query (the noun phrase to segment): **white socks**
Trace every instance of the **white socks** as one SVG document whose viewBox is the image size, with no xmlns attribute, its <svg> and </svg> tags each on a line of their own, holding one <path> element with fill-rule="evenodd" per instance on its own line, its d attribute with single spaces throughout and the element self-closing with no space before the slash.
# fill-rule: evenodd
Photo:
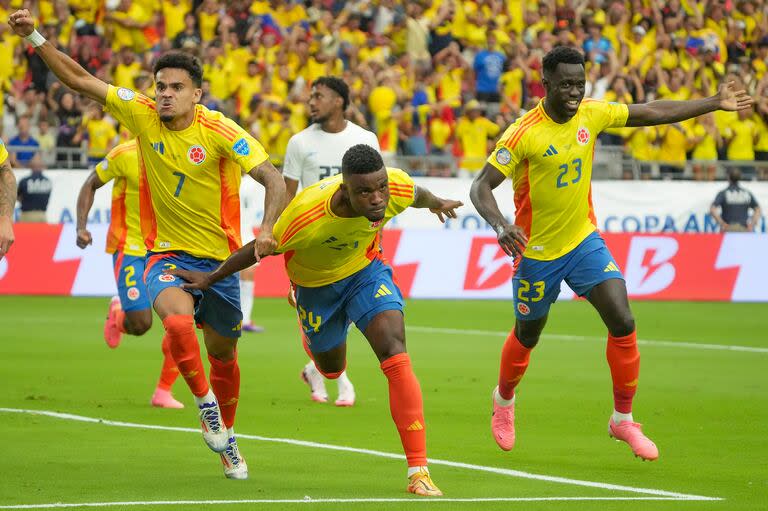
<svg viewBox="0 0 768 511">
<path fill-rule="evenodd" d="M 246 280 L 240 278 L 240 295 L 241 307 L 243 315 L 243 324 L 250 324 L 252 321 L 251 317 L 253 308 L 254 282 Z"/>
<path fill-rule="evenodd" d="M 613 421 L 617 425 L 623 421 L 627 421 L 634 422 L 632 413 L 621 413 L 615 410 L 614 411 L 612 417 Z"/>
<path fill-rule="evenodd" d="M 348 377 L 347 374 L 346 370 L 344 370 L 337 379 L 337 384 L 339 388 L 352 385 L 351 384 L 351 382 Z"/>
<path fill-rule="evenodd" d="M 505 407 L 509 406 L 515 403 L 515 395 L 510 399 L 504 399 L 500 394 L 497 387 L 493 392 L 495 402 L 500 406 Z"/>
<path fill-rule="evenodd" d="M 414 474 L 420 471 L 423 471 L 429 474 L 429 470 L 427 466 L 414 466 L 412 467 L 408 467 L 407 477 L 409 477 L 409 478 Z"/>
<path fill-rule="evenodd" d="M 216 397 L 214 393 L 213 393 L 211 389 L 210 388 L 208 392 L 205 396 L 201 397 L 194 396 L 195 402 L 198 407 L 202 404 L 206 403 L 210 403 L 216 401 Z"/>
</svg>

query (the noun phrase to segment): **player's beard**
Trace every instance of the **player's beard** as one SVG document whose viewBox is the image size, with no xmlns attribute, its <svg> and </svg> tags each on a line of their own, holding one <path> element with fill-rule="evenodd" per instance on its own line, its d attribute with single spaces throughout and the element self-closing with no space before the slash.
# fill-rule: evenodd
<svg viewBox="0 0 768 511">
<path fill-rule="evenodd" d="M 324 116 L 320 115 L 316 117 L 311 117 L 311 122 L 314 123 L 322 125 L 324 123 L 329 119 L 330 115 L 326 115 Z"/>
<path fill-rule="evenodd" d="M 174 120 L 175 116 L 170 114 L 165 114 L 167 115 L 160 115 L 159 117 L 161 121 L 165 123 L 170 122 Z"/>
</svg>

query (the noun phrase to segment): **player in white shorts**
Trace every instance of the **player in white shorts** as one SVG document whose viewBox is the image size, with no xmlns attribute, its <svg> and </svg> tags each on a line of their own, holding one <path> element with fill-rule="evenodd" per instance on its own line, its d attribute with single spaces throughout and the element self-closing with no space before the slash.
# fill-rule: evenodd
<svg viewBox="0 0 768 511">
<path fill-rule="evenodd" d="M 291 137 L 287 146 L 283 169 L 288 202 L 294 197 L 300 184 L 305 188 L 327 177 L 340 173 L 343 155 L 351 147 L 358 144 L 366 144 L 380 151 L 378 140 L 375 134 L 345 119 L 344 113 L 349 103 L 349 88 L 343 80 L 337 77 L 323 76 L 313 82 L 309 104 L 312 125 Z M 311 360 L 303 367 L 302 378 L 310 386 L 312 399 L 317 402 L 327 402 L 328 396 L 325 386 L 325 379 Z M 335 402 L 336 406 L 353 406 L 355 401 L 355 389 L 345 371 L 337 378 L 338 396 Z M 292 291 L 288 300 L 292 300 Z"/>
<path fill-rule="evenodd" d="M 255 181 L 251 179 L 242 179 L 240 190 L 240 209 L 242 245 L 247 244 L 255 238 L 254 229 L 258 225 L 256 215 L 258 206 L 256 195 L 257 191 Z M 242 331 L 256 333 L 263 332 L 264 328 L 254 324 L 251 317 L 254 299 L 254 265 L 240 272 L 240 292 L 241 308 L 243 315 Z"/>
</svg>

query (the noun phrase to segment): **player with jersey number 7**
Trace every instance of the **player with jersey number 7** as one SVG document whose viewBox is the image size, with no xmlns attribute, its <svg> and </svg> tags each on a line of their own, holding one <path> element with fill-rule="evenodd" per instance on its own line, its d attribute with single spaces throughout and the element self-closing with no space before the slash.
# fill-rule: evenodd
<svg viewBox="0 0 768 511">
<path fill-rule="evenodd" d="M 164 273 L 162 269 L 175 268 L 195 270 L 214 269 L 240 246 L 239 191 L 241 168 L 266 188 L 263 227 L 254 242 L 256 256 L 270 254 L 278 245 L 272 234 L 273 227 L 285 204 L 285 185 L 260 143 L 230 119 L 199 104 L 202 93 L 202 66 L 198 58 L 182 52 L 169 52 L 158 59 L 154 67 L 156 101 L 130 89 L 114 87 L 91 75 L 71 58 L 51 45 L 34 27 L 33 18 L 26 9 L 11 13 L 9 24 L 14 32 L 25 39 L 64 85 L 104 106 L 109 113 L 136 136 L 139 159 L 139 192 L 141 230 L 147 252 L 145 282 L 154 308 L 162 322 L 173 359 L 195 397 L 205 443 L 220 455 L 226 478 L 245 479 L 248 475 L 247 466 L 239 451 L 233 429 L 239 396 L 240 376 L 236 347 L 242 324 L 238 277 L 233 275 L 204 292 L 184 290 L 182 280 Z M 210 365 L 210 385 L 205 374 L 195 328 L 201 326 Z"/>
</svg>

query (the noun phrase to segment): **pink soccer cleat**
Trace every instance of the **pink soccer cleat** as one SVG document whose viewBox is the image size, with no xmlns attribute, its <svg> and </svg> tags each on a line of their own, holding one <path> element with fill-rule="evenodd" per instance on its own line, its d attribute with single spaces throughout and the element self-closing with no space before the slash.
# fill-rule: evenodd
<svg viewBox="0 0 768 511">
<path fill-rule="evenodd" d="M 629 421 L 623 421 L 616 425 L 612 417 L 609 421 L 609 429 L 608 427 L 609 436 L 617 440 L 626 442 L 631 448 L 636 457 L 639 457 L 644 460 L 652 461 L 657 459 L 659 455 L 656 445 L 647 437 L 641 432 L 641 424 Z"/>
<path fill-rule="evenodd" d="M 184 408 L 184 405 L 173 397 L 170 391 L 165 390 L 157 388 L 154 393 L 151 399 L 151 405 L 154 407 L 174 409 L 179 409 Z"/>
<path fill-rule="evenodd" d="M 515 441 L 514 414 L 514 403 L 508 406 L 501 406 L 496 401 L 496 395 L 498 391 L 498 387 L 496 387 L 492 394 L 493 409 L 491 423 L 491 427 L 494 439 L 499 447 L 505 451 L 509 451 L 514 447 Z"/>
<path fill-rule="evenodd" d="M 117 347 L 121 342 L 122 334 L 117 324 L 116 313 L 121 310 L 121 305 L 119 297 L 115 296 L 111 300 L 106 321 L 104 327 L 104 340 L 109 347 L 113 349 Z"/>
</svg>

